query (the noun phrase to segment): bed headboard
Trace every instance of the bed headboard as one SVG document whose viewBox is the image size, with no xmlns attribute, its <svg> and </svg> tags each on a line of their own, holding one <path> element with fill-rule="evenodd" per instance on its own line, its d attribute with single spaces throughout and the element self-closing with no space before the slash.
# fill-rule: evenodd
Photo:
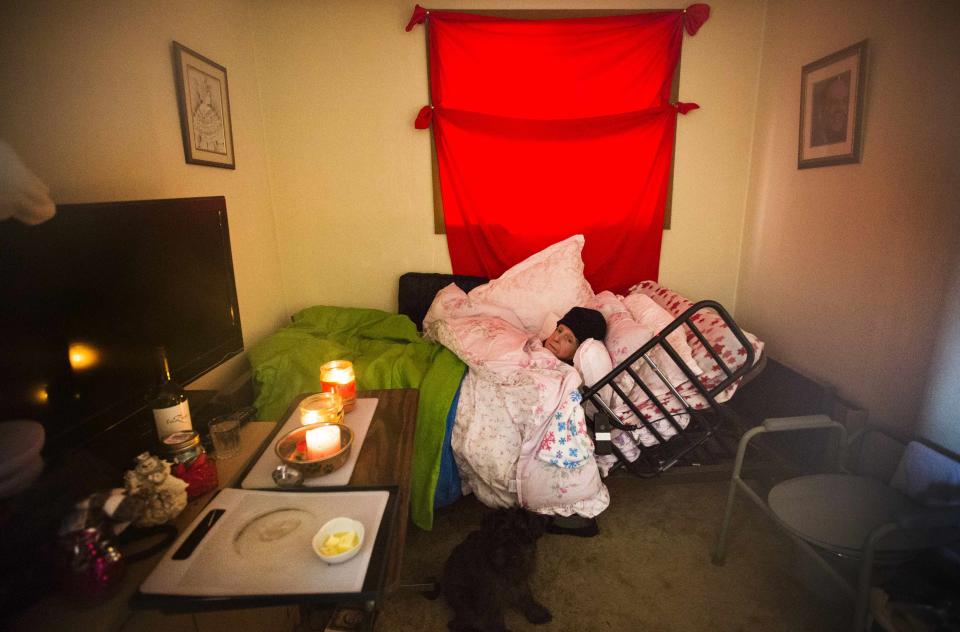
<svg viewBox="0 0 960 632">
<path fill-rule="evenodd" d="M 451 283 L 455 284 L 466 292 L 487 282 L 486 278 L 473 276 L 433 273 L 408 272 L 400 276 L 398 292 L 398 313 L 407 315 L 416 325 L 418 330 L 422 329 L 423 319 L 437 292 Z"/>
</svg>

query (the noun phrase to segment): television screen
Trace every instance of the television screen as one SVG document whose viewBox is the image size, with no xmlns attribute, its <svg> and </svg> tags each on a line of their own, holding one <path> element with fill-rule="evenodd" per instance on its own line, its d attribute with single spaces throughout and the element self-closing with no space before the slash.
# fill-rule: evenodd
<svg viewBox="0 0 960 632">
<path fill-rule="evenodd" d="M 33 227 L 8 219 L 0 225 L 0 419 L 33 419 L 45 425 L 48 445 L 75 444 L 127 418 L 144 407 L 157 379 L 155 348 L 162 345 L 167 351 L 174 379 L 184 385 L 243 350 L 225 201 L 222 197 L 60 205 L 54 218 Z"/>
</svg>

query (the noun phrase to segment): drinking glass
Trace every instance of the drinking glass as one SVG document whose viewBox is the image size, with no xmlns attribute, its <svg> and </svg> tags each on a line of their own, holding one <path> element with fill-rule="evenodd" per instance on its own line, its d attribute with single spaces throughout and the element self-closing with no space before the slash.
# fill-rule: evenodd
<svg viewBox="0 0 960 632">
<path fill-rule="evenodd" d="M 239 453 L 240 441 L 240 424 L 238 420 L 229 415 L 216 417 L 212 420 L 209 425 L 210 434 L 213 441 L 215 456 L 218 460 L 223 460 L 231 458 L 235 456 Z"/>
</svg>

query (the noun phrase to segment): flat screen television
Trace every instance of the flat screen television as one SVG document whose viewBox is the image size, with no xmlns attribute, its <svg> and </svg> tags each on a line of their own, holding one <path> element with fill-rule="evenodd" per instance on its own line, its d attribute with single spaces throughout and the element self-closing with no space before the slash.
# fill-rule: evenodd
<svg viewBox="0 0 960 632">
<path fill-rule="evenodd" d="M 155 347 L 166 348 L 174 379 L 184 385 L 244 350 L 232 259 L 225 198 L 216 197 L 157 200 L 61 205 L 51 220 L 31 227 L 10 219 L 0 222 L 0 419 L 34 419 L 45 426 L 48 454 L 78 444 L 143 411 L 157 380 Z"/>
</svg>

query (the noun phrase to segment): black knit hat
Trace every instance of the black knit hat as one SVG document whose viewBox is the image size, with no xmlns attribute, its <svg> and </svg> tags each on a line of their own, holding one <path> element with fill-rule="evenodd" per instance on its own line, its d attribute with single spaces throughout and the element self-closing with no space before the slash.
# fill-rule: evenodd
<svg viewBox="0 0 960 632">
<path fill-rule="evenodd" d="M 599 311 L 587 308 L 579 307 L 574 307 L 558 321 L 558 325 L 562 324 L 568 327 L 580 343 L 581 343 L 590 337 L 602 342 L 606 334 L 606 323 L 604 317 Z"/>
</svg>

